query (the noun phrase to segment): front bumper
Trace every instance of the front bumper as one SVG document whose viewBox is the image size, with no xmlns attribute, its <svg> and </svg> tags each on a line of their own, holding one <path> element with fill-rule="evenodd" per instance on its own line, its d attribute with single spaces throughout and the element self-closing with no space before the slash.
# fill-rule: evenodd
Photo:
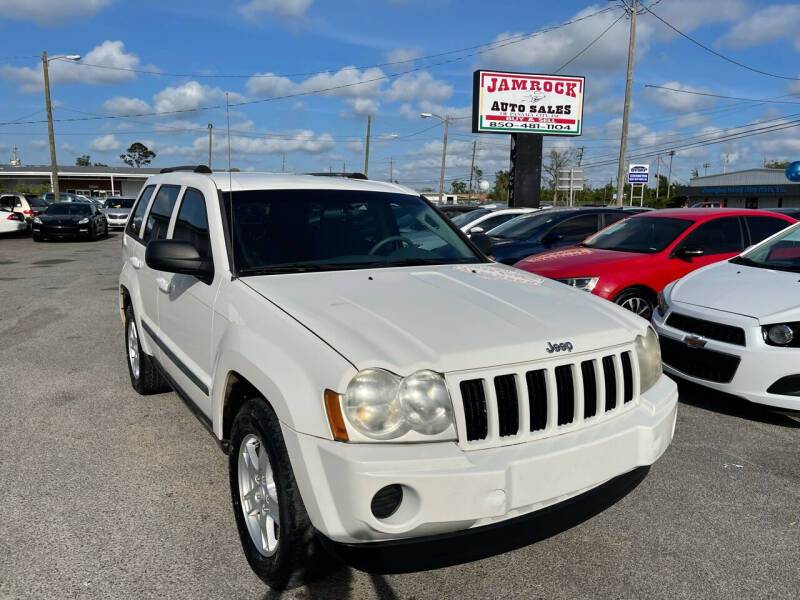
<svg viewBox="0 0 800 600">
<path fill-rule="evenodd" d="M 71 237 L 90 236 L 90 225 L 74 225 L 52 226 L 33 224 L 32 230 L 34 234 L 52 238 L 61 237 Z"/>
<path fill-rule="evenodd" d="M 725 383 L 716 382 L 687 374 L 665 363 L 663 368 L 666 372 L 700 385 L 743 398 L 751 402 L 788 410 L 800 410 L 800 397 L 767 393 L 770 386 L 784 377 L 800 374 L 800 348 L 781 348 L 767 345 L 763 340 L 760 322 L 754 318 L 676 302 L 671 304 L 668 315 L 661 315 L 660 311 L 654 311 L 652 322 L 659 336 L 680 342 L 692 334 L 665 324 L 669 315 L 675 312 L 699 319 L 742 328 L 745 332 L 745 346 L 723 342 L 698 336 L 705 342 L 704 349 L 740 358 L 739 364 L 731 380 Z M 687 353 L 691 351 L 687 345 Z"/>
<path fill-rule="evenodd" d="M 127 223 L 127 217 L 116 218 L 112 216 L 107 215 L 106 220 L 107 218 L 108 228 L 124 228 Z"/>
<path fill-rule="evenodd" d="M 315 527 L 323 536 L 335 542 L 348 544 L 431 536 L 485 526 L 528 514 L 567 500 L 637 468 L 653 464 L 667 448 L 673 436 L 677 411 L 677 388 L 669 378 L 663 377 L 643 395 L 635 408 L 606 421 L 568 433 L 519 444 L 481 450 L 464 451 L 455 443 L 409 444 L 357 444 L 336 442 L 298 433 L 284 426 L 283 433 L 293 465 L 304 465 L 303 469 L 294 469 L 303 500 Z M 393 483 L 403 486 L 404 498 L 398 510 L 387 519 L 378 519 L 371 513 L 371 499 L 378 490 Z"/>
</svg>

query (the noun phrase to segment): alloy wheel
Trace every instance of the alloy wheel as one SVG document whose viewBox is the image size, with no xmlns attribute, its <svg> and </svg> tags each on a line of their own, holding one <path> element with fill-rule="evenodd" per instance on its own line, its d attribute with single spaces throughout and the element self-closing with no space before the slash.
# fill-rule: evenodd
<svg viewBox="0 0 800 600">
<path fill-rule="evenodd" d="M 272 556 L 277 550 L 279 538 L 279 504 L 274 474 L 266 448 L 260 438 L 254 434 L 248 434 L 241 442 L 238 455 L 238 482 L 241 507 L 246 525 L 252 541 L 259 553 L 266 557 Z"/>
<path fill-rule="evenodd" d="M 138 336 L 135 321 L 131 321 L 128 323 L 127 344 L 129 362 L 134 379 L 138 380 L 140 372 L 140 358 Z"/>
<path fill-rule="evenodd" d="M 633 296 L 626 299 L 620 303 L 620 306 L 644 318 L 649 320 L 652 315 L 652 305 L 645 299 L 638 296 Z"/>
</svg>

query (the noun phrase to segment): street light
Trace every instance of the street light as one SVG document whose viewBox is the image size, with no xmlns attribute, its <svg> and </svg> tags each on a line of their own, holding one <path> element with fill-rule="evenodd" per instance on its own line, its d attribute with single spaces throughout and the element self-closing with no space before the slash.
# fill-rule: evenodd
<svg viewBox="0 0 800 600">
<path fill-rule="evenodd" d="M 443 190 L 445 170 L 446 160 L 446 154 L 448 130 L 450 117 L 448 116 L 441 117 L 443 116 L 428 112 L 420 113 L 421 118 L 430 118 L 432 117 L 437 118 L 444 122 L 443 150 L 442 155 L 439 192 L 439 203 L 443 203 L 443 197 L 444 195 Z"/>
<path fill-rule="evenodd" d="M 42 51 L 42 58 L 43 78 L 44 82 L 49 141 L 51 164 L 51 185 L 53 189 L 55 202 L 60 201 L 58 178 L 57 163 L 54 136 L 51 100 L 50 95 L 49 72 L 48 65 L 50 60 L 61 59 L 76 61 L 80 60 L 81 56 L 77 54 L 72 54 L 60 56 L 56 56 L 48 58 L 46 51 Z"/>
</svg>

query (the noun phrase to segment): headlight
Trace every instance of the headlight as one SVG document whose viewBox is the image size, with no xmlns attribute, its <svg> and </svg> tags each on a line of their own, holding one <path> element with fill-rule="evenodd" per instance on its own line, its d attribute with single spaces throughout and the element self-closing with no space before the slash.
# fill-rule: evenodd
<svg viewBox="0 0 800 600">
<path fill-rule="evenodd" d="M 84 218 L 78 221 L 79 226 L 80 225 L 89 223 L 89 218 L 87 217 Z"/>
<path fill-rule="evenodd" d="M 359 372 L 349 383 L 343 399 L 344 412 L 348 422 L 362 435 L 375 440 L 387 440 L 399 438 L 409 432 L 445 439 L 455 439 L 452 403 L 443 377 L 434 371 L 423 370 L 403 378 L 384 370 L 372 368 Z M 441 437 L 448 429 L 452 429 L 452 435 Z"/>
<path fill-rule="evenodd" d="M 658 293 L 657 298 L 658 310 L 662 316 L 666 316 L 669 309 L 669 305 L 666 299 L 664 292 L 663 291 Z"/>
<path fill-rule="evenodd" d="M 657 333 L 649 326 L 645 336 L 637 336 L 635 343 L 637 357 L 638 361 L 640 381 L 640 392 L 643 393 L 652 387 L 657 381 L 662 373 L 662 365 L 660 348 Z"/>
<path fill-rule="evenodd" d="M 796 333 L 800 328 L 798 323 L 781 324 L 767 325 L 762 327 L 762 333 L 767 344 L 775 346 L 796 346 L 798 337 Z"/>
<path fill-rule="evenodd" d="M 39 224 L 43 224 L 42 223 L 41 219 L 37 216 L 35 218 L 34 216 L 33 223 Z"/>
<path fill-rule="evenodd" d="M 599 279 L 598 277 L 578 277 L 576 278 L 570 278 L 556 279 L 560 282 L 580 290 L 591 292 L 596 285 Z"/>
</svg>

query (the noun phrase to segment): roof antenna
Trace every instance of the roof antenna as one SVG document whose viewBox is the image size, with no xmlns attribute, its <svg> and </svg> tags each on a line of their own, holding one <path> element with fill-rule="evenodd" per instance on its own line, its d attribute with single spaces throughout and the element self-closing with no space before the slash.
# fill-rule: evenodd
<svg viewBox="0 0 800 600">
<path fill-rule="evenodd" d="M 231 242 L 231 257 L 232 279 L 236 278 L 237 274 L 235 262 L 235 255 L 234 228 L 233 224 L 234 216 L 234 212 L 232 202 L 232 176 L 231 153 L 230 123 L 229 100 L 229 93 L 226 91 L 226 105 L 228 160 L 229 186 L 229 192 L 228 196 L 230 216 L 230 228 L 229 235 Z"/>
</svg>

